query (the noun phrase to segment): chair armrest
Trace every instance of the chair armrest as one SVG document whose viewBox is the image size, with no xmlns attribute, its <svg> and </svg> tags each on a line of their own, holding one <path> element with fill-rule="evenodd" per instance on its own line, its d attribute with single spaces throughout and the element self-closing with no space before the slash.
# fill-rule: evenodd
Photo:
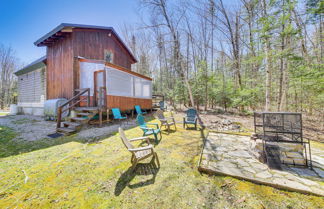
<svg viewBox="0 0 324 209">
<path fill-rule="evenodd" d="M 187 120 L 189 118 L 194 118 L 194 120 L 197 120 L 197 116 L 193 117 L 187 117 L 187 116 L 183 118 Z"/>
<path fill-rule="evenodd" d="M 139 137 L 137 138 L 129 139 L 129 141 L 134 141 L 147 139 L 149 137 Z"/>
<path fill-rule="evenodd" d="M 148 144 L 150 144 L 149 137 L 139 137 L 137 138 L 130 139 L 128 140 L 132 142 L 133 141 L 143 140 L 146 140 Z"/>
<path fill-rule="evenodd" d="M 153 131 L 154 129 L 154 128 L 140 127 L 142 130 L 149 130 Z"/>
<path fill-rule="evenodd" d="M 156 129 L 159 129 L 159 127 L 158 123 L 146 123 L 149 125 L 154 125 L 158 128 Z"/>
<path fill-rule="evenodd" d="M 148 146 L 136 148 L 131 149 L 127 149 L 132 152 L 141 151 L 151 149 L 153 149 L 153 146 L 152 145 L 148 145 Z"/>
</svg>

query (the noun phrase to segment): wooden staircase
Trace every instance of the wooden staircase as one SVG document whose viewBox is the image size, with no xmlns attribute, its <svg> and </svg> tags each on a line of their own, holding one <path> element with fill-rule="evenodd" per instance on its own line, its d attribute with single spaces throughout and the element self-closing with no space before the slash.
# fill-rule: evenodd
<svg viewBox="0 0 324 209">
<path fill-rule="evenodd" d="M 99 103 L 99 106 L 90 107 L 90 88 L 84 89 L 76 89 L 74 93 L 77 93 L 73 97 L 63 104 L 58 107 L 57 116 L 57 126 L 56 131 L 66 134 L 66 135 L 74 133 L 80 130 L 83 125 L 88 123 L 95 115 L 99 114 L 100 126 L 102 123 L 102 111 L 106 107 L 105 102 Z M 62 121 L 62 113 L 73 109 L 76 113 L 76 117 L 69 118 L 69 121 Z M 86 102 L 87 107 L 79 107 L 81 102 Z M 105 95 L 104 88 L 100 88 L 100 95 Z M 105 96 L 101 96 L 103 102 L 105 100 Z"/>
<path fill-rule="evenodd" d="M 76 116 L 78 117 L 73 117 L 69 119 L 71 121 L 61 122 L 61 127 L 57 128 L 57 132 L 60 132 L 66 134 L 66 135 L 74 133 L 80 130 L 83 125 L 88 123 L 92 118 L 100 112 L 100 108 L 98 107 L 77 107 L 72 109 L 76 112 Z"/>
</svg>

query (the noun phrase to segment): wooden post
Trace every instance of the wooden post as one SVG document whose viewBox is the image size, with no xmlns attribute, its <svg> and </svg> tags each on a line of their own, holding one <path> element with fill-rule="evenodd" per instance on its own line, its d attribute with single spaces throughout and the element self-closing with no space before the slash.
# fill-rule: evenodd
<svg viewBox="0 0 324 209">
<path fill-rule="evenodd" d="M 87 102 L 87 106 L 90 107 L 90 89 L 88 89 Z"/>
<path fill-rule="evenodd" d="M 98 106 L 97 101 L 97 92 L 98 94 L 97 87 L 97 75 L 98 71 L 95 71 L 94 74 L 94 87 L 93 102 L 93 106 Z"/>
<path fill-rule="evenodd" d="M 99 111 L 99 127 L 102 127 L 102 108 L 100 108 Z"/>
<path fill-rule="evenodd" d="M 57 128 L 60 128 L 61 126 L 61 119 L 62 111 L 62 107 L 59 107 L 57 113 Z"/>
</svg>

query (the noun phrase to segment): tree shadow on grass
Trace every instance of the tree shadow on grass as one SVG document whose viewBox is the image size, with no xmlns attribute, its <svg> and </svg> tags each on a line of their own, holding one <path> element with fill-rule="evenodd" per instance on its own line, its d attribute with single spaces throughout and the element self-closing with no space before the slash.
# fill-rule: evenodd
<svg viewBox="0 0 324 209">
<path fill-rule="evenodd" d="M 136 169 L 128 168 L 128 170 L 121 174 L 116 184 L 114 194 L 118 197 L 126 187 L 126 186 L 130 188 L 130 189 L 134 189 L 152 184 L 154 184 L 156 176 L 159 171 L 160 168 L 155 164 L 155 161 L 153 157 L 152 160 L 148 163 L 141 163 L 137 164 Z M 150 179 L 133 184 L 131 184 L 131 181 L 137 176 L 148 176 L 150 175 L 154 175 Z"/>
</svg>

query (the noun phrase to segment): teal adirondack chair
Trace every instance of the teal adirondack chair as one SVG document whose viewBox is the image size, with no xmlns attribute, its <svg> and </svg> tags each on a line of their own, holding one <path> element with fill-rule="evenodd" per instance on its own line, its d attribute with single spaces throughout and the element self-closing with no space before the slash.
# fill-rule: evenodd
<svg viewBox="0 0 324 209">
<path fill-rule="evenodd" d="M 164 101 L 161 101 L 159 102 L 160 110 L 166 111 L 167 110 L 167 106 L 166 106 Z"/>
<path fill-rule="evenodd" d="M 142 111 L 140 106 L 139 105 L 135 105 L 135 108 L 137 115 L 143 115 L 148 113 L 146 111 Z"/>
<path fill-rule="evenodd" d="M 155 141 L 158 142 L 158 136 L 156 135 L 160 134 L 160 138 L 161 136 L 162 138 L 161 131 L 158 124 L 156 123 L 146 123 L 143 115 L 139 114 L 137 117 L 137 122 L 142 130 L 143 132 L 143 136 L 154 135 Z M 151 128 L 147 126 L 149 125 L 154 125 L 157 127 L 155 128 Z"/>
<path fill-rule="evenodd" d="M 120 120 L 127 119 L 127 116 L 122 116 L 119 108 L 112 108 L 113 118 L 120 121 Z"/>
<path fill-rule="evenodd" d="M 183 118 L 183 126 L 185 129 L 186 124 L 188 128 L 188 124 L 192 124 L 196 127 L 194 128 L 197 129 L 197 113 L 196 109 L 191 108 L 187 110 L 186 113 L 186 117 Z"/>
</svg>

